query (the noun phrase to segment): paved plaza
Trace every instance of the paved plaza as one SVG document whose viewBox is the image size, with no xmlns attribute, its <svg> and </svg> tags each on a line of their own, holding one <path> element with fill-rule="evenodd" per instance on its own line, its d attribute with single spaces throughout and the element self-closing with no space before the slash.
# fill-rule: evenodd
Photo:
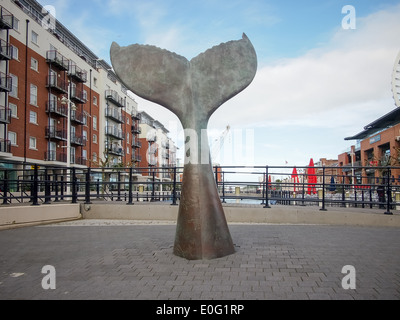
<svg viewBox="0 0 400 320">
<path fill-rule="evenodd" d="M 230 224 L 230 229 L 236 248 L 236 254 L 210 261 L 190 261 L 174 256 L 172 252 L 176 226 L 172 223 L 136 223 L 132 221 L 99 221 L 81 220 L 73 222 L 0 231 L 0 299 L 49 300 L 106 299 L 153 300 L 245 300 L 270 299 L 282 300 L 293 299 L 307 300 L 322 299 L 372 299 L 400 299 L 400 228 L 303 225 Z M 342 268 L 349 265 L 355 268 L 356 289 L 344 290 L 341 281 L 351 273 L 342 273 Z M 54 266 L 56 288 L 45 290 L 42 286 L 50 273 L 41 270 L 45 266 Z"/>
</svg>

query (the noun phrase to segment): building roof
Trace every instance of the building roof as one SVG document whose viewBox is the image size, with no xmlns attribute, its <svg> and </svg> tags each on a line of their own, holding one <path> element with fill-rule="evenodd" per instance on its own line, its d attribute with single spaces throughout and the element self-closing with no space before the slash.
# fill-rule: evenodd
<svg viewBox="0 0 400 320">
<path fill-rule="evenodd" d="M 345 138 L 346 141 L 351 140 L 362 140 L 369 136 L 370 136 L 382 130 L 393 126 L 399 123 L 400 123 L 400 108 L 395 108 L 395 109 L 385 115 L 381 117 L 369 124 L 364 127 L 364 131 L 361 132 L 351 137 L 349 137 Z"/>
</svg>

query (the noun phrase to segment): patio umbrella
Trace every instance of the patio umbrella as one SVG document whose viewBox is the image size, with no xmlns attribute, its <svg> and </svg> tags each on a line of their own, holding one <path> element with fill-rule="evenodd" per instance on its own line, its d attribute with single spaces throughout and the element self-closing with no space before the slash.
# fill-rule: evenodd
<svg viewBox="0 0 400 320">
<path fill-rule="evenodd" d="M 311 158 L 307 171 L 308 179 L 308 193 L 309 195 L 314 194 L 316 194 L 316 189 L 315 185 L 317 184 L 317 178 L 314 165 L 313 159 Z"/>
<path fill-rule="evenodd" d="M 296 183 L 299 183 L 299 179 L 296 167 L 294 167 L 291 178 L 293 183 L 294 183 L 294 192 L 296 192 Z"/>
</svg>

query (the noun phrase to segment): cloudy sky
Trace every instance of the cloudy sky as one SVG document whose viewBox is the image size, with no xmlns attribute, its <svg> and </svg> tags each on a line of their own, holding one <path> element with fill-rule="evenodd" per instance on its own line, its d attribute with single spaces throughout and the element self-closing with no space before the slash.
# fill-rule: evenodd
<svg viewBox="0 0 400 320">
<path fill-rule="evenodd" d="M 227 41 L 240 39 L 244 31 L 255 46 L 258 58 L 258 71 L 253 83 L 244 91 L 222 106 L 211 118 L 209 129 L 211 143 L 215 146 L 217 139 L 229 124 L 231 129 L 225 140 L 224 146 L 214 158 L 224 165 L 275 165 L 306 166 L 312 157 L 316 163 L 320 158 L 334 159 L 352 145 L 343 139 L 362 131 L 364 126 L 395 108 L 391 87 L 392 72 L 400 47 L 400 5 L 398 0 L 310 0 L 300 1 L 278 0 L 200 0 L 181 1 L 171 0 L 40 0 L 40 4 L 53 6 L 58 19 L 101 58 L 109 62 L 109 49 L 113 40 L 124 46 L 135 43 L 150 44 L 175 52 L 190 59 L 211 47 Z M 163 123 L 170 129 L 172 138 L 182 146 L 183 133 L 176 117 L 168 111 L 157 105 L 137 98 L 140 110 L 144 110 Z M 349 11 L 348 4 L 353 10 Z"/>
</svg>

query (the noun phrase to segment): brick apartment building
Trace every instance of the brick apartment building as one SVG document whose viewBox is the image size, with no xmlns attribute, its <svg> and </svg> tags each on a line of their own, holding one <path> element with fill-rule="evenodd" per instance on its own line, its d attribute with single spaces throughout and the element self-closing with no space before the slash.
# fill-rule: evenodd
<svg viewBox="0 0 400 320">
<path fill-rule="evenodd" d="M 21 168 L 26 164 L 50 165 L 60 167 L 72 166 L 77 168 L 115 166 L 148 166 L 143 161 L 148 151 L 141 135 L 141 115 L 133 95 L 119 80 L 108 63 L 100 59 L 67 29 L 58 21 L 47 20 L 48 14 L 36 0 L 0 0 L 0 35 L 1 40 L 0 61 L 0 161 L 6 166 Z M 159 160 L 156 164 L 170 165 Z M 160 155 L 165 154 L 162 149 Z"/>
</svg>

